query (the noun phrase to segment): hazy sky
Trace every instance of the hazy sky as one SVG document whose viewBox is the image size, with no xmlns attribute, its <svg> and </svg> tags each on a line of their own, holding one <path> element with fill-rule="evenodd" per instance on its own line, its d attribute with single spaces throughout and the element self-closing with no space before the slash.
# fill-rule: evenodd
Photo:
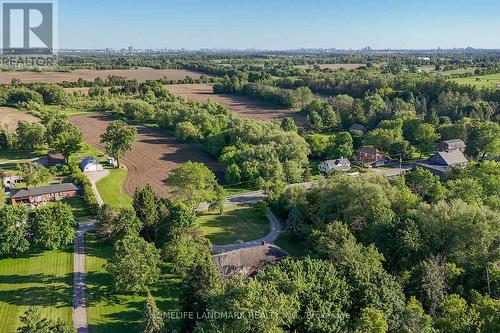
<svg viewBox="0 0 500 333">
<path fill-rule="evenodd" d="M 59 45 L 63 48 L 121 48 L 131 45 L 138 48 L 234 48 L 285 49 L 305 47 L 356 49 L 366 46 L 374 48 L 452 48 L 457 47 L 500 48 L 500 0 L 331 0 L 182 0 L 59 0 Z"/>
</svg>

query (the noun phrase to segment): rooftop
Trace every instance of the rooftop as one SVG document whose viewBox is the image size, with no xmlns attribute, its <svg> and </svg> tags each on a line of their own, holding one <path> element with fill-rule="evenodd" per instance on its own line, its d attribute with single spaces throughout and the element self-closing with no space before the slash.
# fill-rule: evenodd
<svg viewBox="0 0 500 333">
<path fill-rule="evenodd" d="M 78 187 L 72 183 L 62 183 L 64 184 L 59 184 L 43 186 L 33 188 L 29 189 L 25 189 L 17 191 L 16 193 L 12 195 L 12 198 L 19 198 L 47 194 L 61 192 L 78 191 Z"/>
</svg>

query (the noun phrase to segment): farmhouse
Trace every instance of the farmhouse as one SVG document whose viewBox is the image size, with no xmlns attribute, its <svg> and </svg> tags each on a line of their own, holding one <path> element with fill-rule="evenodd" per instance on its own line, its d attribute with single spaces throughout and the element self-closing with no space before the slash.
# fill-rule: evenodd
<svg viewBox="0 0 500 333">
<path fill-rule="evenodd" d="M 385 154 L 381 151 L 373 147 L 362 147 L 357 149 L 355 153 L 355 161 L 359 164 L 365 167 L 369 167 L 378 166 L 384 165 L 387 159 Z"/>
<path fill-rule="evenodd" d="M 244 248 L 227 252 L 220 254 L 214 255 L 212 259 L 220 274 L 225 278 L 229 278 L 235 275 L 239 275 L 245 277 L 249 277 L 255 275 L 266 265 L 274 263 L 287 257 L 289 254 L 279 247 L 269 244 L 264 244 L 257 246 L 248 248 Z"/>
<path fill-rule="evenodd" d="M 25 204 L 42 205 L 48 202 L 51 202 L 77 196 L 79 191 L 78 187 L 72 183 L 63 183 L 65 184 L 60 184 L 37 187 L 30 189 L 26 189 L 20 190 L 13 194 L 10 199 L 10 204 Z"/>
<path fill-rule="evenodd" d="M 448 152 L 452 151 L 457 150 L 461 151 L 462 153 L 465 152 L 466 145 L 463 140 L 459 139 L 451 139 L 453 140 L 449 140 L 443 141 L 438 143 L 436 147 L 439 152 Z"/>
<path fill-rule="evenodd" d="M 341 172 L 350 170 L 351 166 L 350 161 L 346 158 L 341 158 L 339 159 L 331 160 L 327 160 L 323 162 L 318 165 L 318 171 L 328 174 L 333 173 L 331 172 L 337 171 Z"/>
<path fill-rule="evenodd" d="M 425 161 L 416 162 L 415 166 L 424 168 L 430 171 L 434 174 L 441 177 L 446 175 L 448 173 L 454 168 L 464 167 L 468 162 L 465 156 L 459 149 L 448 152 L 442 151 L 436 153 L 436 154 Z"/>
<path fill-rule="evenodd" d="M 89 157 L 85 157 L 80 164 L 80 168 L 83 172 L 87 172 L 103 170 L 103 168 L 101 164 L 93 157 L 91 156 L 87 156 Z"/>
<path fill-rule="evenodd" d="M 12 189 L 13 188 L 18 184 L 22 182 L 22 177 L 18 175 L 7 173 L 4 173 L 0 174 L 0 179 L 1 177 L 4 188 L 8 189 Z"/>
</svg>

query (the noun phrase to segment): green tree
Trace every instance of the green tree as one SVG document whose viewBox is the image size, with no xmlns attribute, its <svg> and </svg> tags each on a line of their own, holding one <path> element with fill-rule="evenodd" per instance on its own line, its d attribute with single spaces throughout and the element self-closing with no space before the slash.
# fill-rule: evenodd
<svg viewBox="0 0 500 333">
<path fill-rule="evenodd" d="M 435 202 L 442 198 L 444 191 L 438 176 L 434 176 L 431 172 L 425 169 L 421 168 L 415 168 L 417 169 L 405 175 L 406 184 L 412 191 L 420 196 L 423 200 L 431 202 Z"/>
<path fill-rule="evenodd" d="M 371 307 L 367 307 L 362 309 L 360 318 L 355 322 L 355 333 L 386 333 L 388 330 L 388 325 L 385 316 L 383 312 L 375 308 Z"/>
<path fill-rule="evenodd" d="M 114 255 L 110 261 L 105 265 L 106 270 L 113 276 L 115 289 L 130 292 L 137 292 L 146 291 L 148 287 L 158 281 L 160 273 L 160 254 L 153 244 L 146 242 L 143 238 L 133 235 L 126 235 L 115 243 L 114 250 Z"/>
<path fill-rule="evenodd" d="M 151 185 L 147 184 L 144 188 L 140 189 L 135 189 L 133 197 L 133 205 L 136 215 L 142 223 L 143 227 L 143 231 L 147 239 L 151 241 L 155 238 L 156 234 L 156 228 L 160 218 L 160 211 L 159 200 L 156 195 Z"/>
<path fill-rule="evenodd" d="M 28 163 L 23 163 L 18 165 L 17 167 L 19 171 L 21 176 L 27 187 L 36 186 L 48 182 L 50 175 L 50 171 L 42 165 L 34 162 L 30 162 Z"/>
<path fill-rule="evenodd" d="M 145 101 L 141 100 L 128 100 L 123 105 L 123 110 L 126 116 L 131 119 L 136 120 L 147 120 L 153 118 L 155 112 L 155 108 L 150 104 Z"/>
<path fill-rule="evenodd" d="M 346 132 L 340 132 L 335 135 L 332 139 L 333 142 L 330 143 L 329 153 L 328 154 L 330 158 L 339 158 L 343 157 L 347 158 L 351 158 L 353 154 L 353 141 L 350 133 Z"/>
<path fill-rule="evenodd" d="M 142 326 L 143 328 L 142 333 L 157 333 L 161 332 L 165 324 L 164 322 L 162 313 L 157 306 L 155 300 L 152 295 L 148 291 L 148 296 L 145 302 L 143 313 Z"/>
<path fill-rule="evenodd" d="M 284 118 L 281 124 L 281 128 L 285 131 L 290 131 L 297 132 L 298 130 L 298 128 L 293 118 L 287 116 L 287 117 Z"/>
<path fill-rule="evenodd" d="M 76 223 L 70 206 L 61 202 L 54 203 L 55 204 L 39 208 L 32 212 L 31 221 L 33 239 L 35 245 L 45 249 L 60 249 L 72 243 L 75 239 Z"/>
<path fill-rule="evenodd" d="M 34 307 L 30 307 L 19 319 L 21 324 L 16 331 L 19 333 L 50 333 L 50 323 L 47 319 L 42 317 L 39 310 Z"/>
<path fill-rule="evenodd" d="M 433 324 L 432 317 L 424 312 L 422 306 L 413 295 L 409 300 L 407 305 L 403 313 L 402 318 L 401 333 L 433 333 Z"/>
<path fill-rule="evenodd" d="M 8 205 L 0 209 L 0 256 L 21 254 L 26 252 L 29 248 L 30 245 L 28 237 L 29 232 L 28 217 L 29 210 L 26 206 L 12 205 Z"/>
<path fill-rule="evenodd" d="M 433 125 L 426 123 L 420 123 L 417 127 L 414 133 L 414 138 L 416 146 L 420 151 L 421 154 L 425 152 L 429 152 L 433 151 L 435 142 L 440 139 L 440 135 L 435 131 L 435 127 Z"/>
<path fill-rule="evenodd" d="M 312 100 L 313 96 L 312 92 L 309 87 L 303 86 L 296 89 L 292 91 L 292 97 L 293 105 L 301 109 L 303 108 Z"/>
<path fill-rule="evenodd" d="M 487 156 L 493 159 L 500 156 L 500 125 L 490 121 L 482 122 L 476 120 L 469 129 L 467 137 L 467 141 L 466 153 L 475 157 L 483 158 Z"/>
<path fill-rule="evenodd" d="M 197 142 L 202 139 L 203 136 L 200 130 L 196 127 L 191 123 L 191 122 L 187 121 L 185 122 L 181 122 L 177 124 L 175 128 L 175 132 L 176 138 L 180 141 L 192 141 Z"/>
<path fill-rule="evenodd" d="M 16 132 L 18 140 L 19 148 L 25 150 L 32 150 L 38 148 L 42 148 L 45 144 L 45 128 L 42 124 L 38 123 L 34 123 L 22 120 L 18 122 Z"/>
<path fill-rule="evenodd" d="M 122 208 L 116 216 L 112 219 L 110 227 L 111 237 L 114 240 L 119 240 L 127 236 L 137 236 L 143 227 L 142 221 L 139 218 L 138 219 L 134 210 L 130 208 Z"/>
<path fill-rule="evenodd" d="M 218 186 L 216 177 L 212 171 L 202 163 L 194 162 L 189 161 L 189 162 L 184 163 L 172 173 L 168 179 L 169 184 L 175 187 L 173 192 L 175 196 L 189 204 L 193 209 L 199 206 L 203 202 L 210 202 L 214 200 L 217 194 L 217 190 Z"/>
<path fill-rule="evenodd" d="M 101 136 L 101 143 L 105 145 L 106 153 L 108 154 L 116 159 L 119 167 L 120 167 L 120 158 L 124 156 L 126 152 L 131 149 L 137 133 L 136 129 L 128 126 L 124 121 L 119 120 L 115 120 L 109 124 L 105 132 Z"/>
<path fill-rule="evenodd" d="M 438 309 L 439 314 L 435 320 L 435 328 L 451 333 L 462 333 L 475 332 L 477 328 L 479 319 L 479 314 L 468 306 L 467 302 L 457 294 L 451 294 Z"/>
<path fill-rule="evenodd" d="M 83 141 L 82 134 L 75 125 L 69 124 L 65 131 L 60 133 L 49 142 L 49 147 L 52 151 L 59 152 L 65 157 L 66 161 L 68 161 L 69 157 L 80 150 L 82 146 Z"/>
</svg>

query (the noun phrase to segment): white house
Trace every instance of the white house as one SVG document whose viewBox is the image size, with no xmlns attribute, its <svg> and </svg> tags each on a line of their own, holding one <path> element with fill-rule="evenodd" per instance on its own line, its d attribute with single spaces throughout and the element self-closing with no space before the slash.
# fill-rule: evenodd
<svg viewBox="0 0 500 333">
<path fill-rule="evenodd" d="M 328 174 L 332 173 L 334 171 L 347 171 L 351 169 L 351 165 L 350 161 L 346 158 L 339 158 L 341 159 L 331 160 L 327 160 L 323 162 L 318 165 L 318 170 L 321 172 Z"/>
<path fill-rule="evenodd" d="M 93 157 L 91 156 L 87 156 L 89 157 L 85 157 L 80 164 L 80 168 L 83 172 L 98 171 L 103 170 L 103 168 L 101 164 Z"/>
</svg>

